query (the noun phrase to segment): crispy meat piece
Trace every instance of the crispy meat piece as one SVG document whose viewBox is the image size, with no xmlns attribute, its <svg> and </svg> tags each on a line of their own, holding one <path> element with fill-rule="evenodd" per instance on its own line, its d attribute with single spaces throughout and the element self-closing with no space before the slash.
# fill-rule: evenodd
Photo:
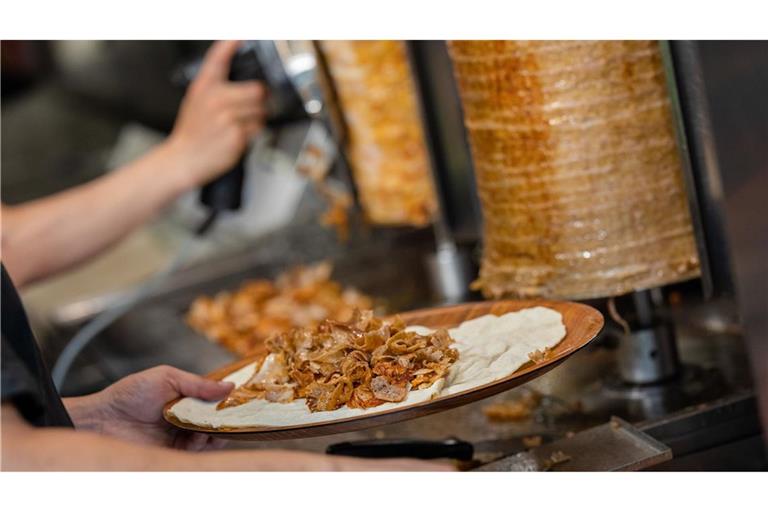
<svg viewBox="0 0 768 512">
<path fill-rule="evenodd" d="M 368 363 L 364 358 L 364 354 L 360 351 L 356 351 L 352 354 L 357 354 L 362 356 L 357 357 L 350 354 L 341 364 L 340 368 L 343 375 L 347 376 L 352 383 L 362 383 L 370 380 L 371 370 Z"/>
<path fill-rule="evenodd" d="M 550 358 L 552 354 L 552 350 L 549 348 L 542 350 L 536 350 L 528 354 L 529 359 L 534 363 L 538 363 L 543 362 Z"/>
<path fill-rule="evenodd" d="M 226 398 L 217 404 L 217 410 L 220 410 L 229 407 L 239 406 L 254 399 L 260 399 L 265 397 L 266 392 L 262 390 L 257 391 L 242 387 L 238 387 L 233 390 Z"/>
<path fill-rule="evenodd" d="M 255 389 L 264 384 L 284 384 L 288 382 L 289 378 L 284 355 L 280 353 L 271 353 L 263 360 L 255 373 L 243 386 L 247 388 Z"/>
<path fill-rule="evenodd" d="M 383 401 L 392 402 L 399 402 L 405 399 L 408 392 L 407 382 L 401 381 L 390 381 L 385 377 L 380 375 L 373 378 L 371 382 L 371 389 L 375 397 Z"/>
<path fill-rule="evenodd" d="M 511 422 L 522 421 L 528 419 L 539 405 L 543 396 L 535 391 L 530 390 L 522 396 L 516 399 L 499 402 L 486 406 L 483 411 L 488 419 L 493 422 Z"/>
<path fill-rule="evenodd" d="M 458 358 L 458 351 L 449 347 L 453 341 L 445 330 L 423 335 L 405 330 L 405 325 L 399 318 L 386 322 L 373 316 L 372 311 L 354 311 L 348 323 L 325 319 L 313 328 L 301 328 L 273 336 L 265 342 L 270 352 L 259 366 L 251 379 L 231 394 L 219 407 L 239 405 L 253 399 L 283 402 L 304 397 L 311 412 L 337 409 L 345 405 L 352 408 L 368 408 L 387 402 L 403 401 L 410 389 L 428 387 L 447 373 L 450 367 Z"/>
<path fill-rule="evenodd" d="M 285 356 L 281 353 L 272 353 L 265 357 L 261 362 L 251 378 L 241 386 L 235 389 L 225 400 L 218 404 L 217 409 L 236 406 L 256 398 L 263 398 L 269 401 L 285 403 L 293 400 L 296 387 L 296 384 L 291 382 L 285 360 Z"/>
<path fill-rule="evenodd" d="M 421 374 L 415 375 L 411 382 L 412 388 L 417 389 L 422 389 L 428 387 L 436 380 L 435 375 L 436 373 L 434 369 L 425 368 L 420 370 Z"/>
<path fill-rule="evenodd" d="M 353 390 L 352 382 L 346 377 L 339 377 L 327 383 L 314 382 L 310 384 L 307 399 L 307 405 L 311 411 L 324 411 L 337 409 L 343 405 L 351 398 Z"/>
<path fill-rule="evenodd" d="M 287 403 L 293 401 L 295 392 L 296 384 L 290 384 L 270 385 L 264 385 L 265 394 L 264 398 L 268 401 L 272 402 Z"/>
<path fill-rule="evenodd" d="M 375 397 L 373 392 L 368 384 L 364 384 L 355 388 L 353 392 L 352 396 L 346 405 L 350 408 L 367 408 L 381 405 L 384 401 Z"/>
<path fill-rule="evenodd" d="M 526 448 L 533 448 L 541 446 L 543 440 L 541 436 L 537 435 L 532 436 L 527 436 L 522 438 L 523 443 Z"/>
<path fill-rule="evenodd" d="M 389 352 L 396 355 L 412 353 L 422 349 L 426 347 L 429 337 L 423 336 L 413 332 L 404 331 L 400 331 L 389 339 L 387 342 L 387 348 Z"/>
</svg>

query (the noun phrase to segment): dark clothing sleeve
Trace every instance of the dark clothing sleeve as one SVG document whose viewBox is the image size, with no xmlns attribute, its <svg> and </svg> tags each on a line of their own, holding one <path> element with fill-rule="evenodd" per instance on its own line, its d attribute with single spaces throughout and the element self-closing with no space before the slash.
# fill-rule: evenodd
<svg viewBox="0 0 768 512">
<path fill-rule="evenodd" d="M 0 391 L 3 403 L 10 402 L 14 404 L 24 418 L 28 419 L 40 416 L 43 412 L 44 405 L 40 399 L 42 395 L 39 388 L 39 384 L 16 353 L 9 341 L 3 335 L 2 340 L 2 346 L 0 354 L 1 376 Z"/>
<path fill-rule="evenodd" d="M 2 344 L 0 348 L 0 392 L 2 396 L 2 403 L 12 403 L 27 421 L 36 426 L 63 426 L 72 427 L 72 422 L 52 382 L 49 371 L 44 363 L 21 302 L 4 266 L 1 266 L 2 278 L 2 295 L 0 305 L 2 312 Z"/>
</svg>

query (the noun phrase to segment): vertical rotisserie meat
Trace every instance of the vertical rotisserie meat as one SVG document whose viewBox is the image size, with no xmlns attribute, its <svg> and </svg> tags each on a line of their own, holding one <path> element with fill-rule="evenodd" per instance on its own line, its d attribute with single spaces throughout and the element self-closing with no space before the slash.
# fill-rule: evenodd
<svg viewBox="0 0 768 512">
<path fill-rule="evenodd" d="M 611 296 L 692 278 L 700 273 L 661 57 L 657 41 L 452 41 L 449 47 L 458 82 L 474 161 L 476 178 L 484 216 L 484 251 L 477 285 L 487 297 L 540 296 L 563 298 L 583 298 Z"/>
<path fill-rule="evenodd" d="M 370 223 L 388 225 L 427 225 L 431 220 L 437 206 L 414 87 L 403 41 L 345 41 L 339 40 L 320 43 L 338 98 L 342 115 L 347 127 L 348 139 L 346 148 L 359 197 L 365 215 Z"/>
</svg>

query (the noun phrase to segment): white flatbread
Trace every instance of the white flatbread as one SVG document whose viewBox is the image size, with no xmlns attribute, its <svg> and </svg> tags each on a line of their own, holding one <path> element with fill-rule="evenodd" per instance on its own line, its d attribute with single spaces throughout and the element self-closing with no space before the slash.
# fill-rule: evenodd
<svg viewBox="0 0 768 512">
<path fill-rule="evenodd" d="M 448 332 L 455 340 L 453 347 L 459 351 L 459 358 L 453 365 L 446 378 L 437 381 L 429 388 L 410 391 L 403 402 L 387 403 L 367 409 L 351 409 L 345 406 L 333 411 L 310 412 L 303 398 L 289 403 L 275 403 L 264 400 L 253 400 L 242 405 L 216 410 L 216 402 L 207 402 L 192 398 L 181 399 L 169 411 L 182 422 L 210 428 L 232 427 L 287 426 L 329 421 L 375 413 L 428 401 L 438 396 L 446 396 L 489 383 L 512 374 L 529 360 L 529 354 L 537 350 L 543 351 L 557 345 L 565 336 L 566 332 L 560 312 L 544 307 L 534 307 L 498 316 L 487 315 L 464 322 Z M 255 362 L 231 374 L 224 379 L 238 386 L 248 380 L 255 370 Z M 430 329 L 418 326 L 407 328 L 416 332 L 429 333 Z"/>
</svg>

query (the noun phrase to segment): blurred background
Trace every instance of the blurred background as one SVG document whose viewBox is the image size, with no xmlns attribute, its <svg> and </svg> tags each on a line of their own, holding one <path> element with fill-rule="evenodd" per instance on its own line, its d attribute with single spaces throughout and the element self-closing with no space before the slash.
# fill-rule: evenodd
<svg viewBox="0 0 768 512">
<path fill-rule="evenodd" d="M 45 196 L 88 181 L 145 152 L 170 132 L 184 90 L 170 81 L 174 67 L 206 47 L 204 42 L 143 41 L 4 41 L 2 45 L 2 199 L 5 204 L 15 204 Z M 26 290 L 25 298 L 36 318 L 40 319 L 59 304 L 135 281 L 143 277 L 163 260 L 169 248 L 163 238 L 153 234 L 165 226 L 172 230 L 173 222 L 165 218 L 135 234 L 90 267 Z M 111 265 L 120 265 L 125 272 L 110 271 Z"/>
<path fill-rule="evenodd" d="M 140 156 L 166 137 L 171 129 L 185 88 L 173 79 L 183 65 L 200 57 L 211 41 L 4 41 L 2 45 L 2 201 L 10 205 L 43 197 L 86 182 Z M 43 340 L 47 338 L 50 321 L 61 307 L 111 294 L 139 282 L 166 263 L 204 214 L 195 190 L 179 200 L 160 217 L 93 261 L 62 276 L 25 288 L 23 296 Z M 291 222 L 307 222 L 317 215 L 318 201 L 304 179 L 293 173 L 293 163 L 262 152 L 259 161 L 249 161 L 250 171 L 268 166 L 268 172 L 249 172 L 247 207 L 226 217 L 208 237 L 197 245 L 192 261 L 236 251 L 257 237 Z"/>
<path fill-rule="evenodd" d="M 66 395 L 93 392 L 130 373 L 164 363 L 202 374 L 242 356 L 264 339 L 206 323 L 212 312 L 234 314 L 239 300 L 256 304 L 249 282 L 290 283 L 307 279 L 348 305 L 364 296 L 380 313 L 487 298 L 537 296 L 584 300 L 605 314 L 607 325 L 599 339 L 560 367 L 525 388 L 419 420 L 327 439 L 287 441 L 280 446 L 322 451 L 330 441 L 387 437 L 460 437 L 474 441 L 496 440 L 507 455 L 523 448 L 521 439 L 558 440 L 620 417 L 672 447 L 677 457 L 658 469 L 766 468 L 757 401 L 768 396 L 753 379 L 767 383 L 764 311 L 766 237 L 754 192 L 765 182 L 766 76 L 765 43 L 731 42 L 543 42 L 323 42 L 318 67 L 331 84 L 325 90 L 330 128 L 340 153 L 328 173 L 327 184 L 350 195 L 348 238 L 319 222 L 328 206 L 323 190 L 296 169 L 317 120 L 311 114 L 268 129 L 245 155 L 244 207 L 223 214 L 212 230 L 189 247 L 185 243 L 207 215 L 195 190 L 179 198 L 163 214 L 91 262 L 21 290 L 45 357 L 52 366 L 77 331 L 187 249 L 184 267 L 102 333 L 78 357 L 60 390 Z M 210 41 L 2 41 L 2 202 L 13 206 L 87 182 L 145 153 L 169 134 L 184 91 L 178 72 L 202 56 Z M 535 143 L 548 144 L 537 121 L 562 153 L 556 164 L 539 170 Z M 534 134 L 531 140 L 481 128 L 516 122 Z M 497 404 L 523 412 L 517 417 L 497 422 L 487 409 Z M 540 60 L 541 68 L 528 69 L 506 59 L 517 51 Z M 325 261 L 331 266 L 279 279 L 299 266 Z M 682 220 L 679 240 L 659 235 L 672 222 Z M 535 72 L 556 91 L 549 98 L 536 89 Z M 597 468 L 601 462 L 586 449 L 580 468 Z M 526 101 L 540 102 L 539 117 L 530 115 Z M 548 278 L 524 280 L 546 265 Z M 628 447 L 626 464 L 641 463 Z M 521 179 L 498 179 L 501 170 Z M 665 151 L 648 148 L 660 139 Z M 415 194 L 416 207 L 402 209 Z"/>
<path fill-rule="evenodd" d="M 231 291 L 253 278 L 271 278 L 298 265 L 333 260 L 334 276 L 377 297 L 392 311 L 430 303 L 433 297 L 422 255 L 434 246 L 432 231 L 423 219 L 412 225 L 369 225 L 356 204 L 348 213 L 351 234 L 346 239 L 317 221 L 328 205 L 317 187 L 295 169 L 312 121 L 304 118 L 269 129 L 254 143 L 245 158 L 246 175 L 242 209 L 223 212 L 214 227 L 191 246 L 184 244 L 207 215 L 195 189 L 177 200 L 163 214 L 93 260 L 63 274 L 26 286 L 21 292 L 46 358 L 52 366 L 68 341 L 87 320 L 115 305 L 124 295 L 171 262 L 182 249 L 190 252 L 183 267 L 149 298 L 90 343 L 69 374 L 63 389 L 65 394 L 89 392 L 105 386 L 124 375 L 163 362 L 202 373 L 233 359 L 233 354 L 189 327 L 184 318 L 195 297 Z M 141 156 L 170 133 L 184 90 L 183 71 L 201 58 L 211 41 L 10 41 L 2 43 L 2 202 L 11 205 L 43 197 L 86 182 Z M 343 157 L 335 162 L 326 183 L 354 193 Z M 477 241 L 477 224 L 462 228 L 464 240 Z M 401 285 L 391 278 L 397 271 L 414 277 Z M 397 262 L 386 256 L 396 242 L 401 258 Z M 374 274 L 365 263 L 372 259 L 382 263 Z M 410 261 L 414 263 L 402 270 L 401 263 Z"/>
</svg>

